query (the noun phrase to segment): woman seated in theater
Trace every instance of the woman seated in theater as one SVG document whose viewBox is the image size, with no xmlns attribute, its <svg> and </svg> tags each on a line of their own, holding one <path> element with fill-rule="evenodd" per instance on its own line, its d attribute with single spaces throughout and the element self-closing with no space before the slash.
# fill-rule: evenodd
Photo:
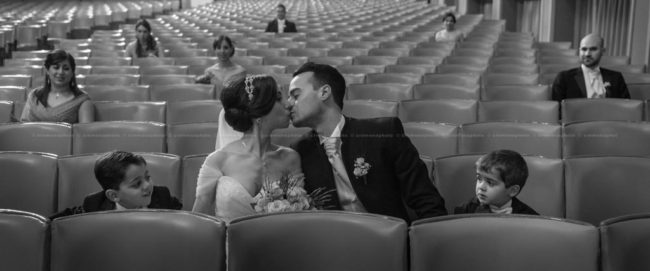
<svg viewBox="0 0 650 271">
<path fill-rule="evenodd" d="M 282 177 L 301 176 L 300 156 L 292 149 L 275 145 L 270 142 L 270 135 L 274 129 L 289 127 L 289 113 L 285 104 L 286 100 L 278 89 L 276 81 L 269 75 L 250 75 L 243 78 L 237 79 L 224 89 L 221 95 L 221 99 L 225 112 L 225 121 L 237 131 L 243 133 L 242 137 L 226 144 L 207 157 L 199 172 L 196 191 L 196 199 L 192 211 L 210 215 L 214 215 L 228 221 L 235 218 L 256 213 L 251 204 L 255 202 L 255 197 L 260 191 L 266 180 L 277 180 Z M 219 131 L 218 137 L 224 136 L 222 131 Z"/>
<path fill-rule="evenodd" d="M 235 53 L 235 48 L 231 39 L 226 36 L 222 35 L 217 37 L 213 43 L 213 49 L 218 60 L 216 64 L 207 68 L 202 76 L 198 76 L 195 80 L 196 83 L 211 84 L 218 86 L 226 86 L 231 80 L 235 80 L 244 76 L 245 76 L 246 72 L 245 68 L 231 61 L 231 59 Z"/>
<path fill-rule="evenodd" d="M 456 18 L 453 13 L 449 12 L 444 15 L 442 19 L 445 29 L 440 31 L 435 34 L 435 41 L 440 42 L 454 42 L 459 41 L 463 39 L 463 33 L 460 31 L 455 29 Z"/>
<path fill-rule="evenodd" d="M 162 46 L 157 42 L 152 34 L 151 35 L 152 30 L 150 25 L 147 20 L 141 19 L 135 24 L 136 36 L 136 40 L 128 44 L 126 48 L 126 52 L 127 56 L 133 58 L 160 57 L 164 57 L 164 52 Z"/>
<path fill-rule="evenodd" d="M 75 61 L 73 56 L 63 50 L 56 50 L 47 54 L 44 65 L 46 72 L 44 86 L 33 90 L 28 95 L 20 120 L 23 121 L 63 122 L 72 123 L 84 123 L 94 121 L 94 109 L 89 96 L 84 92 L 78 88 L 75 76 Z"/>
</svg>

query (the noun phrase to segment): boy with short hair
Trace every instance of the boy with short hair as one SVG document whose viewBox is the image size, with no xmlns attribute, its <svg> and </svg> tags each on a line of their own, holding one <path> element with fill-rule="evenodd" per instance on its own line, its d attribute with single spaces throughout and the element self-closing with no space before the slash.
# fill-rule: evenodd
<svg viewBox="0 0 650 271">
<path fill-rule="evenodd" d="M 478 159 L 476 163 L 476 171 L 477 175 L 475 192 L 476 196 L 467 203 L 459 207 L 455 208 L 455 214 L 474 213 L 526 214 L 531 215 L 539 215 L 536 211 L 515 197 L 523 190 L 528 174 L 528 170 L 527 165 L 524 159 L 519 153 L 509 150 L 496 150 L 485 155 Z"/>
<path fill-rule="evenodd" d="M 94 170 L 95 176 L 103 190 L 86 196 L 82 206 L 67 209 L 51 217 L 52 219 L 69 215 L 90 212 L 114 210 L 139 209 L 149 208 L 152 209 L 169 209 L 178 210 L 182 208 L 181 202 L 176 198 L 171 195 L 169 189 L 163 186 L 154 186 L 148 171 L 146 161 L 142 156 L 123 151 L 112 151 L 101 156 L 95 163 Z"/>
</svg>

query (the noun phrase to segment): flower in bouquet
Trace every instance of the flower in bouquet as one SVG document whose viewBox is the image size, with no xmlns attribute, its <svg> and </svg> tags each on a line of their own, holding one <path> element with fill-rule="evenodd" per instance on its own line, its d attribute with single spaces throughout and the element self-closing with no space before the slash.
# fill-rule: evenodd
<svg viewBox="0 0 650 271">
<path fill-rule="evenodd" d="M 284 175 L 276 180 L 266 179 L 259 194 L 256 198 L 255 211 L 263 213 L 268 213 L 294 211 L 319 209 L 323 209 L 324 203 L 330 199 L 331 195 L 326 194 L 330 191 L 324 191 L 324 189 L 318 189 L 309 195 L 304 188 L 304 174 L 294 174 L 292 175 Z"/>
</svg>

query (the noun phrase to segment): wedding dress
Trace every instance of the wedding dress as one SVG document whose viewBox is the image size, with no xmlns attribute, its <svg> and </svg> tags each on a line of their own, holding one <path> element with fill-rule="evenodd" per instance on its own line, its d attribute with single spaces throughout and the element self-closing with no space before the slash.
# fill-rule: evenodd
<svg viewBox="0 0 650 271">
<path fill-rule="evenodd" d="M 205 198 L 209 200 L 208 204 L 212 207 L 216 216 L 228 222 L 236 218 L 256 213 L 252 205 L 256 202 L 254 198 L 242 185 L 239 181 L 229 176 L 224 176 L 222 172 L 211 163 L 214 157 L 214 153 L 207 157 L 205 162 L 200 170 L 197 182 L 197 198 L 199 197 L 198 193 L 206 193 Z"/>
</svg>

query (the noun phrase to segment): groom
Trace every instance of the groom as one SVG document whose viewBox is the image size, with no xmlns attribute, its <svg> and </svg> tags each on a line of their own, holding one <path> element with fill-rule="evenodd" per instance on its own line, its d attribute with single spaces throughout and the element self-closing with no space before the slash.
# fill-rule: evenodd
<svg viewBox="0 0 650 271">
<path fill-rule="evenodd" d="M 332 191 L 331 209 L 381 214 L 401 218 L 410 222 L 404 203 L 416 212 L 417 219 L 447 214 L 443 199 L 431 182 L 426 166 L 420 159 L 417 151 L 405 134 L 401 122 L 398 118 L 357 119 L 343 116 L 341 112 L 346 89 L 345 78 L 332 66 L 307 62 L 294 73 L 289 89 L 289 108 L 293 125 L 297 127 L 308 127 L 313 129 L 292 146 L 301 155 L 301 163 L 306 179 L 305 187 L 309 193 L 321 187 Z"/>
</svg>

